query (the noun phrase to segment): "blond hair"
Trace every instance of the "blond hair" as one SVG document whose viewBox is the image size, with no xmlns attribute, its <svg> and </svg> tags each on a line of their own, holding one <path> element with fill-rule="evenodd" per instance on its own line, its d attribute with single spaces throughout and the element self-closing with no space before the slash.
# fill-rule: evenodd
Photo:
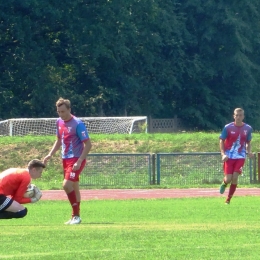
<svg viewBox="0 0 260 260">
<path fill-rule="evenodd" d="M 59 106 L 65 105 L 68 110 L 69 108 L 70 110 L 71 106 L 70 100 L 66 99 L 64 99 L 60 97 L 58 101 L 56 103 L 56 107 L 61 107 Z"/>
<path fill-rule="evenodd" d="M 237 112 L 243 112 L 245 111 L 241 108 L 237 108 L 234 110 L 234 114 Z"/>
</svg>

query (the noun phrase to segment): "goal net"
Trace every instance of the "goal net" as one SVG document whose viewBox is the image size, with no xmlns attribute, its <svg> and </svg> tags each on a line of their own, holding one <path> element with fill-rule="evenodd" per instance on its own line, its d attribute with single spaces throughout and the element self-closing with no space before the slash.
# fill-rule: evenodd
<svg viewBox="0 0 260 260">
<path fill-rule="evenodd" d="M 89 133 L 99 134 L 116 134 L 114 133 L 127 134 L 145 132 L 147 131 L 147 116 L 136 116 L 134 117 L 79 117 L 85 124 L 87 128 Z M 56 131 L 56 118 L 23 118 L 19 119 L 12 119 L 0 121 L 0 135 L 5 136 L 13 136 L 36 135 L 55 135 Z"/>
</svg>

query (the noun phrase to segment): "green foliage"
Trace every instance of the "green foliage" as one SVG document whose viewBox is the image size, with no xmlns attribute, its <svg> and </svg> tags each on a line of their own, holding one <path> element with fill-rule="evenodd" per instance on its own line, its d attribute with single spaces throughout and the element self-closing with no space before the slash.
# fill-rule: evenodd
<svg viewBox="0 0 260 260">
<path fill-rule="evenodd" d="M 259 74 L 254 72 L 259 70 L 258 61 L 251 57 L 255 51 L 254 47 L 259 41 L 259 30 L 250 23 L 256 23 L 259 16 L 259 2 L 255 1 L 249 3 L 245 2 L 239 4 L 233 1 L 196 1 L 188 0 L 181 3 L 180 10 L 186 14 L 186 27 L 189 33 L 185 37 L 187 42 L 186 46 L 187 50 L 186 53 L 190 66 L 186 66 L 183 82 L 183 89 L 179 94 L 179 98 L 176 106 L 180 116 L 192 127 L 207 129 L 216 129 L 220 126 L 229 122 L 232 118 L 233 111 L 235 107 L 242 107 L 245 109 L 248 123 L 255 123 L 252 119 L 257 118 L 254 113 L 258 113 L 259 108 L 255 110 L 259 103 L 255 97 L 259 95 L 259 91 L 257 86 L 259 81 Z"/>
<path fill-rule="evenodd" d="M 56 116 L 54 103 L 60 96 L 72 99 L 73 113 L 79 116 L 102 116 L 145 115 L 164 118 L 176 115 L 183 120 L 188 129 L 218 130 L 226 123 L 232 120 L 232 114 L 235 107 L 243 107 L 246 112 L 247 121 L 256 129 L 260 129 L 259 104 L 259 44 L 260 36 L 259 32 L 260 4 L 255 0 L 238 3 L 234 1 L 170 0 L 143 1 L 131 0 L 124 2 L 116 0 L 99 2 L 77 0 L 64 2 L 31 0 L 17 1 L 11 0 L 0 3 L 0 67 L 1 71 L 0 96 L 0 117 L 5 119 L 16 117 L 51 117 Z"/>
</svg>

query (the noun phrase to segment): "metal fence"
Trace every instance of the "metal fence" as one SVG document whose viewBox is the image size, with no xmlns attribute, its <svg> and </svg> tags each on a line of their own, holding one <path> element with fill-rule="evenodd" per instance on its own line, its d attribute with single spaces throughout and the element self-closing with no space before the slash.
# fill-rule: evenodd
<svg viewBox="0 0 260 260">
<path fill-rule="evenodd" d="M 157 159 L 156 163 L 157 167 L 157 184 L 171 185 L 175 184 L 182 185 L 220 184 L 223 180 L 223 164 L 220 158 L 221 158 L 220 153 L 173 153 L 169 154 L 159 153 L 157 155 Z M 247 159 L 241 176 L 239 179 L 239 184 L 248 184 L 252 183 L 256 181 L 256 164 L 254 164 L 255 160 Z"/>
<path fill-rule="evenodd" d="M 157 184 L 158 185 L 191 185 L 218 184 L 222 182 L 223 178 L 223 165 L 221 161 L 220 153 L 169 153 L 147 154 L 140 153 L 138 154 L 92 154 L 88 155 L 88 163 L 81 175 L 80 184 L 82 186 L 111 187 L 124 187 L 145 186 Z M 243 171 L 243 173 L 239 180 L 239 184 L 248 184 L 256 182 L 256 158 L 253 160 L 247 158 Z"/>
<path fill-rule="evenodd" d="M 90 186 L 101 186 L 105 187 L 110 186 L 145 186 L 151 184 L 151 154 L 89 154 L 88 159 L 87 165 L 84 170 L 81 174 L 80 184 Z"/>
</svg>

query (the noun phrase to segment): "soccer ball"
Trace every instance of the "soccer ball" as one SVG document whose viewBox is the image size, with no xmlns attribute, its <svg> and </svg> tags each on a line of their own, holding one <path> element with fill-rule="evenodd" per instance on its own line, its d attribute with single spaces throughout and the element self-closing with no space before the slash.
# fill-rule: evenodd
<svg viewBox="0 0 260 260">
<path fill-rule="evenodd" d="M 35 193 L 35 189 L 34 191 L 35 185 L 33 184 L 29 184 L 25 193 L 24 194 L 25 199 L 26 198 L 30 198 L 34 197 Z"/>
</svg>

